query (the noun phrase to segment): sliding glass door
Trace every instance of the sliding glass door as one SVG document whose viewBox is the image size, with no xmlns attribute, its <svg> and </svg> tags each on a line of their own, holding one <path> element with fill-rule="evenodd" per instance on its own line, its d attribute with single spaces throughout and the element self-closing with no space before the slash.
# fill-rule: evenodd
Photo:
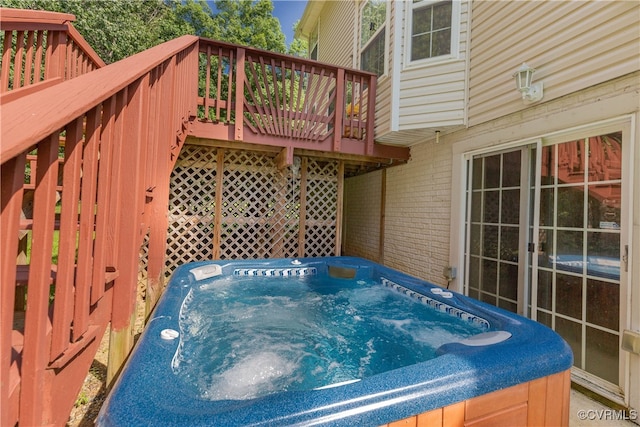
<svg viewBox="0 0 640 427">
<path fill-rule="evenodd" d="M 532 318 L 556 330 L 571 345 L 575 360 L 574 377 L 620 396 L 624 387 L 624 357 L 620 354 L 621 308 L 626 297 L 621 290 L 621 262 L 627 249 L 621 237 L 627 228 L 622 214 L 623 198 L 623 147 L 621 130 L 568 139 L 542 139 L 531 144 L 502 151 L 473 154 L 467 157 L 464 290 L 469 296 Z"/>
</svg>

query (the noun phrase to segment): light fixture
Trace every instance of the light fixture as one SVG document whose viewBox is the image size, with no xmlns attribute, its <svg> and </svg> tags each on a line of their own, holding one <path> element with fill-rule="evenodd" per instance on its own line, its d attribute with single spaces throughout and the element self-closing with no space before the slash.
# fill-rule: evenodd
<svg viewBox="0 0 640 427">
<path fill-rule="evenodd" d="M 532 75 L 536 71 L 525 63 L 524 62 L 515 74 L 513 75 L 516 80 L 517 89 L 521 92 L 523 101 L 528 102 L 535 102 L 541 100 L 543 96 L 543 82 L 532 83 Z"/>
<path fill-rule="evenodd" d="M 440 143 L 440 132 L 441 131 L 437 130 L 435 132 L 435 138 L 436 136 L 435 143 L 438 144 Z"/>
</svg>

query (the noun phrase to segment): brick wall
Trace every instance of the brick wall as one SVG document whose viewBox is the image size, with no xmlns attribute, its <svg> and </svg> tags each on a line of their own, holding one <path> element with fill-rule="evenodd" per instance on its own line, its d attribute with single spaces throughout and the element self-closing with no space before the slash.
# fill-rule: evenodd
<svg viewBox="0 0 640 427">
<path fill-rule="evenodd" d="M 363 257 L 379 263 L 379 251 L 381 208 L 382 170 L 367 174 L 345 179 L 345 186 L 343 236 L 343 255 Z"/>
<path fill-rule="evenodd" d="M 443 268 L 448 264 L 449 252 L 451 168 L 452 157 L 450 144 L 429 142 L 413 146 L 411 150 L 412 159 L 408 164 L 387 170 L 385 225 L 385 251 L 384 264 L 437 284 L 446 284 L 442 275 Z"/>
<path fill-rule="evenodd" d="M 449 248 L 451 167 L 451 144 L 423 143 L 412 147 L 412 159 L 408 164 L 387 169 L 385 219 L 384 264 L 388 266 L 437 284 L 446 284 L 442 275 L 443 268 L 448 264 Z M 360 256 L 378 261 L 381 188 L 381 171 L 345 179 L 345 222 L 344 255 Z"/>
</svg>

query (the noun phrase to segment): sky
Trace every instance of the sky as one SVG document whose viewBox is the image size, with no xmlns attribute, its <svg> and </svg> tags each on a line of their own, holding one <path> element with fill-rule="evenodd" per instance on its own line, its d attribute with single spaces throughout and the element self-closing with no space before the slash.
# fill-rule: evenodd
<svg viewBox="0 0 640 427">
<path fill-rule="evenodd" d="M 301 18 L 307 2 L 307 0 L 272 0 L 274 5 L 274 16 L 280 20 L 282 30 L 285 35 L 287 47 L 293 40 L 293 24 Z"/>
</svg>

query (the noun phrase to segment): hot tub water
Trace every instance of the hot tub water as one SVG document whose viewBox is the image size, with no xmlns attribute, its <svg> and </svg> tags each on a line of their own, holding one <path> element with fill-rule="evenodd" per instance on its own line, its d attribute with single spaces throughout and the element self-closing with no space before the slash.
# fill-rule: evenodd
<svg viewBox="0 0 640 427">
<path fill-rule="evenodd" d="M 181 308 L 180 319 L 180 343 L 172 364 L 173 372 L 188 383 L 204 399 L 217 400 L 253 398 L 281 391 L 308 390 L 360 379 L 434 358 L 439 346 L 487 331 L 481 327 L 445 313 L 439 312 L 372 280 L 349 280 L 315 276 L 289 277 L 245 277 L 231 276 L 211 280 L 192 289 Z"/>
</svg>

